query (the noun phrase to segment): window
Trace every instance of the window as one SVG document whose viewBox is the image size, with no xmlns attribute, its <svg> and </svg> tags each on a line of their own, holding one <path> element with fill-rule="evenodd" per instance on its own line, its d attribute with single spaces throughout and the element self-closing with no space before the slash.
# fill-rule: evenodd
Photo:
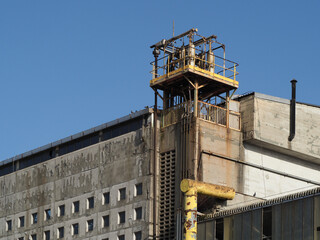
<svg viewBox="0 0 320 240">
<path fill-rule="evenodd" d="M 38 222 L 38 218 L 37 213 L 33 213 L 32 216 L 32 222 L 31 220 L 32 224 L 36 224 Z"/>
<path fill-rule="evenodd" d="M 19 237 L 18 240 L 24 240 L 24 237 Z"/>
<path fill-rule="evenodd" d="M 94 208 L 94 197 L 91 197 L 87 199 L 87 209 L 91 209 Z"/>
<path fill-rule="evenodd" d="M 271 239 L 272 237 L 272 207 L 266 207 L 268 208 L 263 208 L 263 233 L 264 239 Z"/>
<path fill-rule="evenodd" d="M 72 235 L 78 235 L 79 233 L 79 225 L 80 224 L 76 223 L 72 225 Z"/>
<path fill-rule="evenodd" d="M 122 200 L 126 199 L 126 188 L 123 188 L 119 189 L 118 195 L 118 199 L 119 201 Z"/>
<path fill-rule="evenodd" d="M 51 216 L 51 209 L 47 209 L 46 211 L 45 209 L 45 215 L 44 213 L 45 217 L 44 215 L 45 219 L 46 220 L 50 220 Z"/>
<path fill-rule="evenodd" d="M 142 183 L 138 183 L 140 184 L 136 184 L 135 187 L 135 196 L 137 196 L 142 195 L 142 191 L 143 193 L 142 188 Z"/>
<path fill-rule="evenodd" d="M 78 213 L 79 211 L 79 205 L 80 205 L 79 201 L 75 201 L 74 203 L 73 201 L 72 210 L 73 213 Z"/>
<path fill-rule="evenodd" d="M 58 228 L 57 236 L 59 240 L 60 239 L 64 237 L 64 227 L 62 227 Z"/>
<path fill-rule="evenodd" d="M 12 220 L 7 220 L 6 224 L 7 223 L 6 229 L 7 231 L 11 231 L 12 229 Z"/>
<path fill-rule="evenodd" d="M 21 229 L 22 226 L 23 228 L 25 224 L 25 220 L 24 216 L 20 216 L 22 217 L 19 217 L 18 225 Z"/>
<path fill-rule="evenodd" d="M 119 235 L 118 238 L 118 240 L 125 240 L 125 235 Z"/>
<path fill-rule="evenodd" d="M 119 212 L 118 215 L 118 224 L 125 223 L 125 211 L 121 212 Z"/>
<path fill-rule="evenodd" d="M 223 218 L 219 218 L 221 219 L 217 219 L 215 222 L 216 234 L 216 236 L 215 236 L 217 240 L 219 240 L 223 239 L 224 233 L 224 220 Z"/>
<path fill-rule="evenodd" d="M 94 223 L 93 219 L 89 220 L 87 222 L 87 232 L 92 231 L 93 231 Z"/>
<path fill-rule="evenodd" d="M 106 205 L 110 203 L 110 192 L 107 192 L 103 194 L 103 204 Z"/>
<path fill-rule="evenodd" d="M 37 240 L 37 235 L 36 234 L 32 234 L 31 237 L 32 240 Z"/>
<path fill-rule="evenodd" d="M 102 219 L 103 220 L 102 223 L 102 227 L 109 227 L 109 215 L 105 215 L 107 216 L 103 216 Z"/>
<path fill-rule="evenodd" d="M 137 207 L 139 208 L 135 208 L 135 220 L 139 220 L 142 219 L 142 207 Z"/>
<path fill-rule="evenodd" d="M 65 205 L 60 205 L 58 208 L 58 216 L 60 217 L 65 215 Z"/>
<path fill-rule="evenodd" d="M 142 240 L 142 232 L 140 231 L 136 232 L 134 234 L 134 240 Z"/>
<path fill-rule="evenodd" d="M 50 231 L 48 230 L 49 231 L 44 231 L 44 240 L 50 240 Z"/>
</svg>

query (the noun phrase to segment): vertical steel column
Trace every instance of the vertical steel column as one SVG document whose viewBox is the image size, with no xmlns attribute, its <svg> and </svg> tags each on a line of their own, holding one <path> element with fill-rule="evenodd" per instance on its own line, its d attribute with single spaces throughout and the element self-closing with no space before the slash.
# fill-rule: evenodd
<svg viewBox="0 0 320 240">
<path fill-rule="evenodd" d="M 185 220 L 184 227 L 184 239 L 187 240 L 196 240 L 197 238 L 197 193 L 196 188 L 190 188 L 185 194 L 184 215 Z"/>
<path fill-rule="evenodd" d="M 226 117 L 226 127 L 229 128 L 229 121 L 230 117 L 229 119 L 230 109 L 230 105 L 229 107 L 230 102 L 229 91 L 227 91 L 226 94 L 226 106 L 227 104 L 226 108 L 227 106 Z"/>
<path fill-rule="evenodd" d="M 154 116 L 154 138 L 153 142 L 154 146 L 154 153 L 153 160 L 154 168 L 153 172 L 154 176 L 153 183 L 153 240 L 156 240 L 157 238 L 157 194 L 157 160 L 156 162 L 157 156 L 157 93 L 155 89 L 155 97 Z"/>
<path fill-rule="evenodd" d="M 183 179 L 180 184 L 181 191 L 185 193 L 184 212 L 185 221 L 184 226 L 184 240 L 197 240 L 197 194 L 200 193 L 205 195 L 224 199 L 231 200 L 235 197 L 235 190 L 232 188 L 219 185 L 212 184 L 196 181 L 189 179 Z"/>
<path fill-rule="evenodd" d="M 195 82 L 194 97 L 194 116 L 197 117 L 198 117 L 198 81 Z"/>
<path fill-rule="evenodd" d="M 198 160 L 199 144 L 198 145 L 199 139 L 199 122 L 198 118 L 199 114 L 198 107 L 198 82 L 197 79 L 195 83 L 194 98 L 194 117 L 195 115 L 194 122 L 194 145 L 193 158 L 194 160 L 192 165 L 193 169 L 193 173 L 195 181 L 196 180 L 198 180 L 198 167 L 197 169 L 198 164 Z"/>
</svg>

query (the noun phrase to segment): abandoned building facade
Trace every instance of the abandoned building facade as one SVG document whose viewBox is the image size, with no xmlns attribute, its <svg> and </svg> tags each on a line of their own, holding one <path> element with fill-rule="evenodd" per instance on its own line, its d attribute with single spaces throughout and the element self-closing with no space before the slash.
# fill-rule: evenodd
<svg viewBox="0 0 320 240">
<path fill-rule="evenodd" d="M 0 162 L 0 240 L 70 239 L 125 240 L 160 239 L 187 239 L 190 235 L 199 240 L 264 239 L 320 239 L 320 136 L 320 107 L 285 99 L 254 92 L 243 95 L 233 95 L 239 84 L 236 80 L 238 64 L 225 58 L 225 46 L 217 41 L 217 36 L 204 37 L 197 34 L 197 29 L 192 29 L 168 40 L 164 39 L 152 46 L 154 56 L 151 85 L 155 95 L 154 108 L 148 108 L 17 156 Z M 196 195 L 196 220 L 189 225 L 180 184 L 184 178 L 233 189 L 235 195 L 230 199 L 203 194 Z M 295 84 L 293 80 L 293 97 Z"/>
</svg>

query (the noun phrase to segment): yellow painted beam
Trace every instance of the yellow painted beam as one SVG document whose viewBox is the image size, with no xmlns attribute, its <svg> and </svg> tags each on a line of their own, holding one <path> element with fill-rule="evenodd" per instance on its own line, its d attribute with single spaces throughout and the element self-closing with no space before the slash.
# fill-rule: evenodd
<svg viewBox="0 0 320 240">
<path fill-rule="evenodd" d="M 185 205 L 184 209 L 185 217 L 185 221 L 184 225 L 185 231 L 185 239 L 188 240 L 196 240 L 197 238 L 197 193 L 195 188 L 191 188 L 186 192 L 185 193 Z"/>
<path fill-rule="evenodd" d="M 184 230 L 184 240 L 197 240 L 197 195 L 198 193 L 214 197 L 221 198 L 229 200 L 233 199 L 235 195 L 235 191 L 233 188 L 212 184 L 196 181 L 189 179 L 182 179 L 180 186 L 181 191 L 185 193 L 184 212 L 185 217 Z"/>
<path fill-rule="evenodd" d="M 186 66 L 176 69 L 176 70 L 169 73 L 163 75 L 150 81 L 150 85 L 153 85 L 162 80 L 165 78 L 170 77 L 170 76 L 184 71 L 188 69 L 192 69 L 196 71 L 200 72 L 209 76 L 217 78 L 223 81 L 228 82 L 233 85 L 237 87 L 238 87 L 239 83 L 239 82 L 235 80 L 236 72 L 234 74 L 234 79 L 228 78 L 223 76 L 219 74 L 213 73 L 209 71 L 205 70 L 195 66 L 190 65 L 186 65 Z"/>
<path fill-rule="evenodd" d="M 187 192 L 191 188 L 196 188 L 198 193 L 210 196 L 224 199 L 231 200 L 235 197 L 235 190 L 232 188 L 213 184 L 196 181 L 189 179 L 183 179 L 181 182 L 180 187 L 182 192 Z"/>
</svg>

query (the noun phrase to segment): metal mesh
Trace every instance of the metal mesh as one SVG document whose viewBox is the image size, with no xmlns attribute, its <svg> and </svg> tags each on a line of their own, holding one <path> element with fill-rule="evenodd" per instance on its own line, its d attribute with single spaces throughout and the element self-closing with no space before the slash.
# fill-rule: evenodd
<svg viewBox="0 0 320 240">
<path fill-rule="evenodd" d="M 174 209 L 175 203 L 175 150 L 160 154 L 160 206 L 159 210 L 160 238 L 162 240 L 170 240 L 175 239 L 175 213 Z"/>
</svg>

